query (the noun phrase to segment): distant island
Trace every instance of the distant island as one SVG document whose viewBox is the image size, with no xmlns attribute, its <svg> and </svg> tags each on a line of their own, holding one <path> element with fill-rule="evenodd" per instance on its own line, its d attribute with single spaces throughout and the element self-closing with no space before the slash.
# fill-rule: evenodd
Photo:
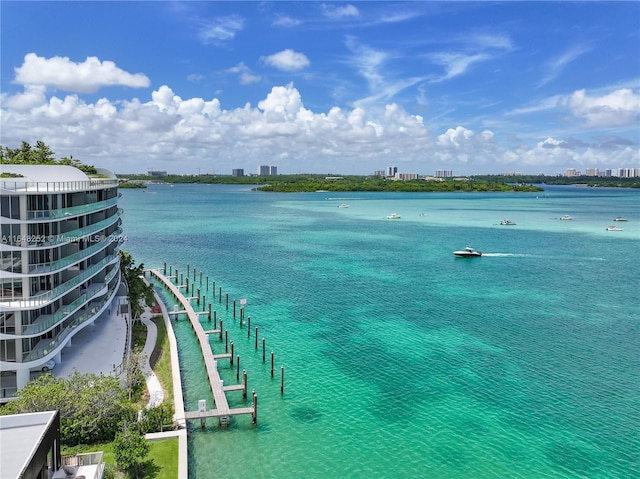
<svg viewBox="0 0 640 479">
<path fill-rule="evenodd" d="M 152 175 L 118 174 L 123 182 L 122 187 L 130 187 L 147 183 L 233 184 L 258 185 L 253 190 L 272 192 L 314 192 L 318 191 L 339 192 L 356 191 L 395 192 L 506 192 L 510 191 L 527 192 L 538 192 L 544 190 L 544 185 L 573 185 L 595 187 L 609 187 L 640 188 L 640 178 L 601 177 L 581 176 L 576 177 L 548 176 L 541 175 L 537 176 L 478 175 L 466 177 L 442 178 L 423 178 L 405 181 L 376 176 L 299 174 L 295 175 L 262 176 L 200 175 Z"/>
</svg>

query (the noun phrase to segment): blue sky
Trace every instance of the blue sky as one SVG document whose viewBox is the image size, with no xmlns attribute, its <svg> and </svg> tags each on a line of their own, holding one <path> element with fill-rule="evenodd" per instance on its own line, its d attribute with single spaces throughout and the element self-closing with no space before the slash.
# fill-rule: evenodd
<svg viewBox="0 0 640 479">
<path fill-rule="evenodd" d="M 60 157 L 69 156 L 123 173 L 158 169 L 176 173 L 229 173 L 236 167 L 254 174 L 260 164 L 276 165 L 280 173 L 370 174 L 394 164 L 399 171 L 433 175 L 436 169 L 451 169 L 456 175 L 511 172 L 555 174 L 570 169 L 640 167 L 640 2 L 162 2 L 15 2 L 1 1 L 1 144 L 15 148 L 23 141 L 44 140 Z"/>
</svg>

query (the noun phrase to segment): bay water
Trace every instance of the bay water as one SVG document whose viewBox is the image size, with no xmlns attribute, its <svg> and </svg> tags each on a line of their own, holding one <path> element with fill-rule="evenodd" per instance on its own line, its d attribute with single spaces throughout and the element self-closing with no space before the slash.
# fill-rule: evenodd
<svg viewBox="0 0 640 479">
<path fill-rule="evenodd" d="M 541 193 L 262 193 L 237 185 L 150 185 L 146 190 L 122 189 L 124 248 L 148 268 L 162 268 L 164 263 L 186 275 L 187 265 L 209 279 L 210 288 L 198 284 L 223 323 L 259 400 L 258 425 L 253 427 L 249 416 L 234 417 L 228 429 L 220 429 L 216 421 L 189 424 L 189 473 L 191 478 L 534 478 L 549 477 L 640 478 L 640 277 L 636 252 L 640 250 L 640 194 L 638 190 L 547 186 Z M 185 317 L 172 322 L 178 338 L 185 406 L 194 411 L 202 398 L 214 408 L 199 346 Z M 227 293 L 231 301 L 246 299 L 245 316 L 252 318 L 250 335 L 224 303 Z M 237 384 L 236 371 L 223 359 L 217 364 L 225 384 Z M 480 258 L 457 258 L 451 253 L 469 245 L 484 253 Z M 227 393 L 231 407 L 248 407 L 240 392 Z M 224 352 L 224 345 L 214 335 L 209 340 L 215 355 Z M 274 351 L 276 373 L 271 377 L 269 354 Z M 285 371 L 284 395 L 280 390 L 280 367 Z M 255 349 L 254 327 L 259 327 L 259 348 Z M 262 337 L 266 342 L 267 360 L 262 362 Z M 605 231 L 615 223 L 624 231 Z M 164 294 L 170 310 L 176 301 Z M 516 225 L 498 225 L 507 218 Z M 612 223 L 620 215 L 629 221 Z M 200 317 L 207 330 L 213 325 Z M 395 212 L 401 219 L 386 219 Z"/>
</svg>

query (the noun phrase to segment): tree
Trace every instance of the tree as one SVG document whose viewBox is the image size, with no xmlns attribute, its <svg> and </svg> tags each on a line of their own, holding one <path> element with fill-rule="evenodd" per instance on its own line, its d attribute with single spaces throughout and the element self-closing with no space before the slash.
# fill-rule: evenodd
<svg viewBox="0 0 640 479">
<path fill-rule="evenodd" d="M 18 399 L 9 403 L 0 410 L 2 414 L 37 412 L 51 410 L 59 410 L 61 419 L 61 435 L 63 443 L 70 445 L 94 442 L 100 440 L 112 440 L 123 422 L 135 416 L 133 409 L 125 402 L 126 398 L 117 378 L 109 376 L 100 376 L 92 373 L 82 374 L 76 371 L 68 378 L 55 378 L 50 374 L 45 374 L 31 382 L 17 393 Z"/>
<path fill-rule="evenodd" d="M 124 276 L 129 290 L 128 294 L 128 298 L 131 308 L 132 319 L 137 319 L 143 311 L 144 305 L 151 306 L 154 300 L 154 295 L 152 286 L 146 283 L 143 278 L 144 272 L 144 263 L 135 267 L 135 262 L 130 254 L 121 250 L 120 253 L 120 264 L 121 270 Z"/>
<path fill-rule="evenodd" d="M 147 358 L 145 354 L 140 349 L 136 348 L 130 351 L 130 353 L 124 364 L 124 368 L 126 387 L 130 401 L 135 391 L 145 384 L 145 377 L 144 368 Z"/>
<path fill-rule="evenodd" d="M 144 437 L 139 431 L 135 424 L 130 423 L 124 425 L 122 431 L 117 433 L 113 445 L 114 457 L 118 466 L 123 470 L 133 475 L 137 478 L 143 477 L 145 467 L 144 460 L 148 453 L 150 448 Z"/>
</svg>

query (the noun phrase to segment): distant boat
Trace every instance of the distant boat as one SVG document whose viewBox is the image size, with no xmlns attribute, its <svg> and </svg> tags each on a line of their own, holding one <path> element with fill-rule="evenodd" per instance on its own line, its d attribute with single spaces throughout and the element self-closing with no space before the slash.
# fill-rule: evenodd
<svg viewBox="0 0 640 479">
<path fill-rule="evenodd" d="M 464 250 L 454 251 L 453 254 L 457 257 L 478 257 L 482 256 L 482 252 L 474 250 L 472 247 L 467 246 Z"/>
<path fill-rule="evenodd" d="M 402 217 L 396 213 L 392 213 L 392 214 L 387 216 L 387 219 L 399 219 Z"/>
<path fill-rule="evenodd" d="M 340 204 L 336 207 L 341 208 L 349 208 L 349 205 L 347 204 Z"/>
<path fill-rule="evenodd" d="M 516 223 L 510 220 L 506 219 L 500 222 L 500 225 L 516 225 Z"/>
<path fill-rule="evenodd" d="M 628 219 L 623 217 L 617 217 L 612 221 L 620 222 L 624 222 L 628 221 Z"/>
<path fill-rule="evenodd" d="M 560 220 L 572 220 L 573 218 L 572 216 L 568 215 L 564 215 L 560 217 Z"/>
<path fill-rule="evenodd" d="M 623 231 L 623 229 L 617 226 L 613 225 L 606 228 L 606 231 Z"/>
</svg>

